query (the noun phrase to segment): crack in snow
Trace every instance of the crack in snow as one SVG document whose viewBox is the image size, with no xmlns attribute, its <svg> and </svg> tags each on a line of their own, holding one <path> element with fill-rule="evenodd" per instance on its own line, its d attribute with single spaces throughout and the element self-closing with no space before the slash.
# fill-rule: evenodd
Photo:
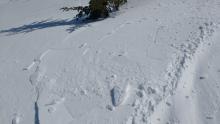
<svg viewBox="0 0 220 124">
<path fill-rule="evenodd" d="M 36 101 L 34 105 L 35 114 L 35 118 L 33 119 L 35 119 L 34 124 L 40 124 L 39 113 L 39 109 L 37 101 Z"/>
</svg>

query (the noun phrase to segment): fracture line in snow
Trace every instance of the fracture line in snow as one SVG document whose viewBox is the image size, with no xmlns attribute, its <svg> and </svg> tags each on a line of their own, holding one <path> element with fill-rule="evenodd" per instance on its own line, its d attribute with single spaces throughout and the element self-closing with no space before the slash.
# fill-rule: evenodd
<svg viewBox="0 0 220 124">
<path fill-rule="evenodd" d="M 39 109 L 38 104 L 39 103 L 35 102 L 34 107 L 35 113 L 34 124 L 40 124 L 39 113 Z"/>
<path fill-rule="evenodd" d="M 40 95 L 39 86 L 39 82 L 43 79 L 45 71 L 45 70 L 42 71 L 41 67 L 40 69 L 40 64 L 43 59 L 51 50 L 49 49 L 47 50 L 42 53 L 37 57 L 34 60 L 31 64 L 23 69 L 24 70 L 29 70 L 35 66 L 36 65 L 37 65 L 35 71 L 29 76 L 29 80 L 33 87 L 35 91 L 36 99 L 34 102 L 34 114 L 35 112 L 34 120 L 34 124 L 40 124 L 39 113 L 38 98 L 39 100 Z M 15 124 L 17 124 L 16 122 Z"/>
<path fill-rule="evenodd" d="M 108 38 L 114 34 L 116 34 L 119 30 L 123 28 L 127 25 L 133 24 L 136 23 L 141 23 L 141 22 L 146 20 L 146 18 L 139 18 L 141 19 L 137 19 L 132 21 L 127 21 L 121 24 L 120 24 L 105 35 L 98 39 L 98 42 L 100 42 Z"/>
<path fill-rule="evenodd" d="M 133 23 L 136 21 L 128 21 L 126 22 L 121 24 L 113 29 L 105 35 L 98 39 L 98 42 L 100 42 L 106 39 L 116 33 L 121 29 L 125 27 L 125 26 Z"/>
<path fill-rule="evenodd" d="M 29 70 L 37 64 L 41 64 L 40 63 L 45 56 L 52 50 L 49 49 L 39 55 L 38 57 L 34 59 L 32 63 L 26 67 L 23 68 L 23 70 Z"/>
</svg>

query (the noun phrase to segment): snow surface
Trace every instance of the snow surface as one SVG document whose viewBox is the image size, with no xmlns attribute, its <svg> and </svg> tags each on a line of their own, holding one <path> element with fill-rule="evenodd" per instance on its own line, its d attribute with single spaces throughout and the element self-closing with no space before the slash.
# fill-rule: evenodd
<svg viewBox="0 0 220 124">
<path fill-rule="evenodd" d="M 63 12 L 58 9 L 64 6 L 86 5 L 88 0 L 16 0 L 0 0 L 0 124 L 220 124 L 220 106 L 220 38 L 220 0 L 129 0 L 127 4 L 123 6 L 119 12 L 112 14 L 110 18 L 100 21 L 88 23 L 77 23 L 73 18 L 77 12 Z"/>
</svg>

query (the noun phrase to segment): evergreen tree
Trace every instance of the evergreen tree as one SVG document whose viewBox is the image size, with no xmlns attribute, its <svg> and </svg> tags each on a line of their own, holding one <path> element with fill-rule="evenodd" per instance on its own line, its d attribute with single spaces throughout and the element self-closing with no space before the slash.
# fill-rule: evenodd
<svg viewBox="0 0 220 124">
<path fill-rule="evenodd" d="M 90 0 L 89 5 L 89 6 L 91 13 L 90 11 L 90 16 L 88 16 L 92 19 L 105 18 L 109 16 L 109 13 L 107 8 L 108 2 L 108 0 Z"/>
<path fill-rule="evenodd" d="M 76 10 L 78 11 L 78 14 L 75 16 L 78 18 L 80 18 L 84 16 L 87 16 L 87 19 L 91 19 L 106 18 L 110 15 L 108 14 L 114 11 L 118 11 L 120 6 L 121 5 L 127 2 L 127 0 L 90 0 L 89 5 L 90 6 L 86 6 L 82 7 L 84 6 L 72 7 L 65 7 L 61 8 L 63 11 Z"/>
</svg>

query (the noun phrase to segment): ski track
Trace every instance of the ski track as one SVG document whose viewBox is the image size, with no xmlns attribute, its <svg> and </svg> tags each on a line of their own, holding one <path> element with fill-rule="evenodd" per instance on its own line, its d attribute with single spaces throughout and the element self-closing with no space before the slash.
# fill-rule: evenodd
<svg viewBox="0 0 220 124">
<path fill-rule="evenodd" d="M 98 39 L 98 42 L 100 42 L 110 37 L 120 31 L 120 30 L 128 25 L 132 24 L 143 23 L 141 22 L 146 20 L 146 18 L 139 18 L 141 19 L 137 19 L 132 21 L 127 21 L 121 24 L 120 24 L 114 28 L 109 32 L 103 36 Z"/>
</svg>

